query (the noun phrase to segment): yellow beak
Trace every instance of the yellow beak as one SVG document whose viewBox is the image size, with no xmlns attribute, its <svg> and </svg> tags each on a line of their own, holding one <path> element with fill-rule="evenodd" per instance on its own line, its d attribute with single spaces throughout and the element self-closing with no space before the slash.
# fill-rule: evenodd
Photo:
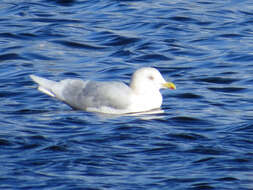
<svg viewBox="0 0 253 190">
<path fill-rule="evenodd" d="M 176 88 L 175 84 L 171 82 L 167 82 L 163 84 L 163 87 L 168 88 L 175 90 Z"/>
</svg>

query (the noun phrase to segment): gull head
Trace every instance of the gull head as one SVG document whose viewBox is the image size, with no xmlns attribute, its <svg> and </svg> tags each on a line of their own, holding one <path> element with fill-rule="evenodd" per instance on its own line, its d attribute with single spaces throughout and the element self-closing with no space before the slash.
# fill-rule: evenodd
<svg viewBox="0 0 253 190">
<path fill-rule="evenodd" d="M 133 90 L 135 92 L 139 94 L 140 93 L 151 93 L 159 91 L 161 88 L 165 88 L 176 89 L 176 86 L 171 82 L 166 82 L 159 71 L 157 69 L 149 67 L 143 67 L 145 68 L 141 68 L 134 72 L 131 79 L 130 86 Z"/>
</svg>

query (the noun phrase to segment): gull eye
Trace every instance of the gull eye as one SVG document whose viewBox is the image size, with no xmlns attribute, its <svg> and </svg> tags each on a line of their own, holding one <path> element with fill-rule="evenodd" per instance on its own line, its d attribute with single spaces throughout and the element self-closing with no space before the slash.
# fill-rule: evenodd
<svg viewBox="0 0 253 190">
<path fill-rule="evenodd" d="M 154 77 L 150 75 L 151 76 L 148 76 L 149 81 L 150 80 L 154 80 Z"/>
</svg>

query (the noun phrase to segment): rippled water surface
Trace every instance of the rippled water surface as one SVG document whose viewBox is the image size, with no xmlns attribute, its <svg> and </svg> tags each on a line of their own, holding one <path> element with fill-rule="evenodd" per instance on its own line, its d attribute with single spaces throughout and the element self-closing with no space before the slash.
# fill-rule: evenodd
<svg viewBox="0 0 253 190">
<path fill-rule="evenodd" d="M 192 190 L 213 189 L 246 190 L 253 189 L 253 77 L 253 4 L 251 0 L 241 1 L 233 0 L 217 1 L 149 0 L 145 1 L 81 0 L 1 0 L 0 5 L 0 160 L 1 165 L 0 176 L 0 189 L 48 189 L 52 190 L 77 189 L 103 190 L 108 189 L 170 189 L 175 190 L 188 189 Z M 105 81 L 120 80 L 127 83 L 133 71 L 144 66 L 152 66 L 160 70 L 164 77 L 177 85 L 177 91 L 162 90 L 164 99 L 162 108 L 165 112 L 150 115 L 130 116 L 118 116 L 104 115 L 73 110 L 64 104 L 36 90 L 36 85 L 29 79 L 29 74 L 35 74 L 55 80 L 65 79 L 70 77 Z"/>
</svg>

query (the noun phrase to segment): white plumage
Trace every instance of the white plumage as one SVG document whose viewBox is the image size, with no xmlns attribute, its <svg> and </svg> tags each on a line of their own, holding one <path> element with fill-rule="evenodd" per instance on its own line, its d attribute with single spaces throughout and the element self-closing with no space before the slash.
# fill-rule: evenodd
<svg viewBox="0 0 253 190">
<path fill-rule="evenodd" d="M 166 82 L 158 70 L 149 67 L 145 67 L 137 70 L 133 75 L 129 86 L 121 82 L 107 82 L 85 81 L 78 79 L 67 79 L 57 82 L 33 75 L 30 76 L 35 82 L 39 84 L 38 90 L 42 92 L 58 99 L 64 102 L 73 108 L 87 111 L 108 113 L 113 114 L 119 114 L 141 112 L 152 110 L 160 107 L 162 103 L 162 96 L 159 90 L 162 88 L 168 88 L 175 89 L 175 85 L 170 82 Z"/>
</svg>

